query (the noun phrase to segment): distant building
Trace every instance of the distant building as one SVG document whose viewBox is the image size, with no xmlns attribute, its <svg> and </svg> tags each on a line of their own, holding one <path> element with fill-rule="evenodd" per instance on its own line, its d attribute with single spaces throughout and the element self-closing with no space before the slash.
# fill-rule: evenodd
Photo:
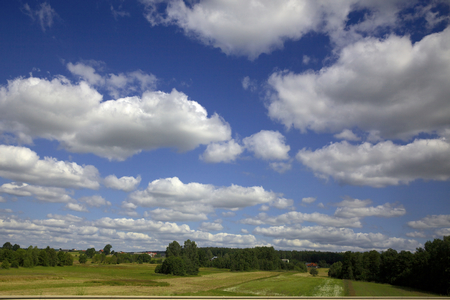
<svg viewBox="0 0 450 300">
<path fill-rule="evenodd" d="M 289 259 L 282 259 L 281 258 L 282 262 L 289 263 Z"/>
<path fill-rule="evenodd" d="M 315 263 L 306 263 L 306 266 L 309 268 L 318 268 L 318 265 Z"/>
</svg>

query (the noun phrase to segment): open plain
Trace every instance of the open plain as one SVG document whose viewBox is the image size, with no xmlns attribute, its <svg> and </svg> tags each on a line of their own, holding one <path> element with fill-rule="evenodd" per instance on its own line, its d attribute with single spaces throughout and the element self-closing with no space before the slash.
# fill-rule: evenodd
<svg viewBox="0 0 450 300">
<path fill-rule="evenodd" d="M 231 272 L 225 269 L 201 268 L 198 276 L 173 276 L 153 273 L 156 265 L 148 264 L 123 264 L 117 265 L 77 264 L 73 266 L 56 267 L 12 268 L 8 270 L 0 270 L 0 297 L 4 299 L 12 296 L 36 296 L 41 299 L 59 295 L 87 297 L 92 296 L 153 296 L 232 297 L 240 296 L 265 297 L 326 297 L 367 296 L 371 297 L 384 296 L 409 297 L 436 297 L 437 295 L 389 285 L 363 282 L 354 282 L 350 284 L 338 279 L 327 278 L 327 269 L 319 269 L 319 275 L 314 277 L 307 273 L 262 271 L 252 272 Z"/>
</svg>

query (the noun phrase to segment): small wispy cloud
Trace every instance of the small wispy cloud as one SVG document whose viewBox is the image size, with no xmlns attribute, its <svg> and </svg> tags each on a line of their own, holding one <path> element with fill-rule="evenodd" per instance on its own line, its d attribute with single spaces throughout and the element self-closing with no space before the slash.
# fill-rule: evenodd
<svg viewBox="0 0 450 300">
<path fill-rule="evenodd" d="M 26 2 L 22 8 L 22 12 L 23 12 L 30 17 L 33 21 L 37 20 L 42 28 L 43 32 L 45 32 L 47 27 L 51 28 L 53 24 L 54 18 L 56 18 L 58 15 L 54 9 L 46 2 L 40 4 L 40 6 L 36 9 L 32 9 L 27 2 Z"/>
</svg>

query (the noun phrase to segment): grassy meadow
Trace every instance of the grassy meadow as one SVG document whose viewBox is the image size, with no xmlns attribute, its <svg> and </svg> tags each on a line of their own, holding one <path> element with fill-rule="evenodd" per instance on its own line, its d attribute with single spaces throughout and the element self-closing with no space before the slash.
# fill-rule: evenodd
<svg viewBox="0 0 450 300">
<path fill-rule="evenodd" d="M 121 295 L 146 296 L 155 295 L 170 296 L 174 295 L 195 296 L 353 296 L 436 296 L 432 294 L 423 293 L 404 288 L 381 284 L 340 280 L 326 277 L 328 269 L 319 269 L 319 274 L 316 278 L 307 273 L 258 271 L 252 272 L 232 272 L 223 269 L 201 268 L 198 276 L 190 276 L 180 277 L 153 273 L 156 265 L 148 264 L 136 264 L 102 265 L 87 263 L 88 264 L 60 267 L 41 267 L 0 270 L 0 295 Z"/>
</svg>

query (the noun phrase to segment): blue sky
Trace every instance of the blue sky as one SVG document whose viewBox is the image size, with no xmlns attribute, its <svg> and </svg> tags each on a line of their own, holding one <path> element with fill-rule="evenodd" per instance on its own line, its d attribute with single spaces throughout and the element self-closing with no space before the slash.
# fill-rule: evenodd
<svg viewBox="0 0 450 300">
<path fill-rule="evenodd" d="M 25 247 L 29 245 L 84 249 L 112 244 L 114 250 L 162 250 L 172 241 L 195 240 L 199 246 L 236 247 L 273 246 L 277 249 L 333 251 L 414 250 L 428 240 L 450 234 L 449 180 L 450 176 L 450 41 L 449 1 L 387 1 L 365 0 L 339 1 L 287 0 L 276 1 L 164 0 L 22 1 L 2 2 L 0 12 L 0 238 Z"/>
</svg>

